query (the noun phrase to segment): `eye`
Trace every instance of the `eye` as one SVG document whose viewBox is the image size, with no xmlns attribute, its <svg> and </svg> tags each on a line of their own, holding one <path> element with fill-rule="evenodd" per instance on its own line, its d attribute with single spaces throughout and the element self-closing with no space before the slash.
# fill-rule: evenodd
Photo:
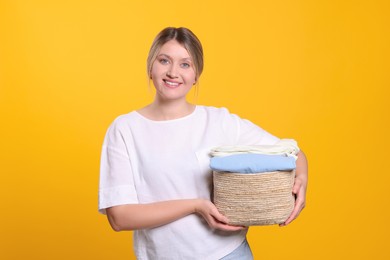
<svg viewBox="0 0 390 260">
<path fill-rule="evenodd" d="M 188 63 L 182 63 L 181 66 L 183 68 L 189 68 L 191 65 Z"/>
<path fill-rule="evenodd" d="M 161 58 L 160 57 L 159 62 L 164 65 L 169 63 L 169 60 L 165 59 L 166 58 Z"/>
</svg>

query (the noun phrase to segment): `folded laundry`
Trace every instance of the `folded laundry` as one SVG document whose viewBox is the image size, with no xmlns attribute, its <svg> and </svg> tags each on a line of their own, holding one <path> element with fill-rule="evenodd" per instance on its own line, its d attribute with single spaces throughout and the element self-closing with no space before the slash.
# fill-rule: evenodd
<svg viewBox="0 0 390 260">
<path fill-rule="evenodd" d="M 287 171 L 294 170 L 296 167 L 295 158 L 290 156 L 282 155 L 270 155 L 250 153 L 243 154 L 237 154 L 220 157 L 215 157 L 211 158 L 210 163 L 210 167 L 212 170 L 226 172 L 251 173 L 256 173 L 278 171 Z"/>
<path fill-rule="evenodd" d="M 225 146 L 217 147 L 211 150 L 210 155 L 214 157 L 219 157 L 237 154 L 251 153 L 256 154 L 280 155 L 285 155 L 290 156 L 297 159 L 297 155 L 299 151 L 299 148 L 296 141 L 292 139 L 282 139 L 274 145 L 255 145 L 245 146 L 241 145 L 235 146 Z"/>
</svg>

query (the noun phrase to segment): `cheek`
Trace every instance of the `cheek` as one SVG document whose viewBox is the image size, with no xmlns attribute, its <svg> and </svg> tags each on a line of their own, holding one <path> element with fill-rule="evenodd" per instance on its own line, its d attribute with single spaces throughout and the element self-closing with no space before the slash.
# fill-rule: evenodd
<svg viewBox="0 0 390 260">
<path fill-rule="evenodd" d="M 196 81 L 196 75 L 194 71 L 190 71 L 192 72 L 188 72 L 186 77 L 188 81 L 190 81 L 192 83 Z"/>
<path fill-rule="evenodd" d="M 154 62 L 152 67 L 151 70 L 151 75 L 157 75 L 161 74 L 162 70 L 163 72 L 163 67 L 160 63 L 156 62 Z"/>
</svg>

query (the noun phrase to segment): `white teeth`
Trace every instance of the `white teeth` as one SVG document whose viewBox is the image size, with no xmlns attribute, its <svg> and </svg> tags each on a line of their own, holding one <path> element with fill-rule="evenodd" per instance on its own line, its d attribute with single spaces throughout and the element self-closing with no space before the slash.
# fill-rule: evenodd
<svg viewBox="0 0 390 260">
<path fill-rule="evenodd" d="M 179 84 L 180 83 L 168 82 L 170 81 L 166 81 L 164 82 L 171 86 L 178 86 Z"/>
</svg>

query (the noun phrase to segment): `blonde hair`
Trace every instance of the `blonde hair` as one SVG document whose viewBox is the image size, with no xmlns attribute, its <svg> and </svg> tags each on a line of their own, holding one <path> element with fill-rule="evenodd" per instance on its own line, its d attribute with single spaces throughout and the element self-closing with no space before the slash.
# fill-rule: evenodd
<svg viewBox="0 0 390 260">
<path fill-rule="evenodd" d="M 186 28 L 182 27 L 177 28 L 173 27 L 167 27 L 160 32 L 156 37 L 153 42 L 148 54 L 147 63 L 147 74 L 150 79 L 151 77 L 151 72 L 153 64 L 162 46 L 167 42 L 171 40 L 175 40 L 185 48 L 188 52 L 192 59 L 194 67 L 197 82 L 203 70 L 204 61 L 203 58 L 203 49 L 201 43 L 194 33 L 190 30 Z"/>
</svg>

